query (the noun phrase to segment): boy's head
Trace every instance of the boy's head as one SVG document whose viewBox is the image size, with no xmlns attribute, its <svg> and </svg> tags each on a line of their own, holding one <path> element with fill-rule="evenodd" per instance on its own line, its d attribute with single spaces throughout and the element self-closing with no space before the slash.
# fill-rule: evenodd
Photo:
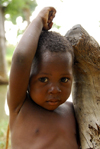
<svg viewBox="0 0 100 149">
<path fill-rule="evenodd" d="M 74 57 L 73 49 L 70 43 L 66 38 L 66 37 L 60 35 L 59 33 L 50 31 L 42 31 L 42 32 L 39 39 L 37 50 L 34 58 L 33 61 L 31 69 L 30 77 L 32 75 L 35 70 L 35 67 L 36 69 L 38 63 L 41 63 L 41 55 L 47 51 L 58 53 L 58 52 L 61 53 L 68 52 L 70 53 L 72 57 L 72 62 Z"/>
<path fill-rule="evenodd" d="M 52 110 L 56 109 L 60 104 L 64 103 L 69 96 L 71 91 L 72 79 L 72 74 L 73 54 L 73 49 L 71 45 L 67 39 L 59 34 L 54 32 L 51 32 L 45 31 L 41 33 L 37 49 L 33 62 L 31 70 L 31 73 L 29 86 L 29 90 L 31 98 L 39 105 L 45 108 L 45 109 Z"/>
</svg>

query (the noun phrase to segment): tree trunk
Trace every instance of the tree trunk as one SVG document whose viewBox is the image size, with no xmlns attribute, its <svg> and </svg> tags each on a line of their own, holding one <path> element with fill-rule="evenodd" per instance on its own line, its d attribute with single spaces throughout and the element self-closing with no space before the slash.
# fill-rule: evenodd
<svg viewBox="0 0 100 149">
<path fill-rule="evenodd" d="M 96 149 L 100 149 L 100 81 L 100 49 L 99 45 L 95 40 L 95 39 L 88 34 L 81 26 L 82 25 L 77 25 L 67 32 L 66 37 L 71 43 L 74 49 L 75 58 L 74 63 L 74 77 L 72 93 L 74 108 L 75 108 L 75 112 L 79 127 L 79 131 L 81 144 L 82 149 L 89 149 L 87 148 Z"/>
<path fill-rule="evenodd" d="M 4 84 L 8 82 L 7 76 L 7 72 L 6 67 L 7 69 L 6 64 L 5 55 L 6 49 L 5 42 L 5 38 L 4 23 L 4 14 L 3 7 L 0 6 L 0 84 Z"/>
</svg>

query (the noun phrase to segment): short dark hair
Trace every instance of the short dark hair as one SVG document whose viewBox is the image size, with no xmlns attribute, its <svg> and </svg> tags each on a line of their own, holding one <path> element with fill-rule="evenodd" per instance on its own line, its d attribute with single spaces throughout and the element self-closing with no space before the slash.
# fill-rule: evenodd
<svg viewBox="0 0 100 149">
<path fill-rule="evenodd" d="M 34 58 L 33 61 L 31 69 L 31 74 L 29 75 L 32 75 L 34 68 L 37 64 L 39 61 L 39 57 L 42 55 L 40 54 L 47 52 L 45 51 L 56 52 L 69 52 L 72 56 L 72 60 L 74 56 L 73 52 L 73 48 L 71 44 L 66 38 L 66 37 L 63 36 L 56 32 L 50 31 L 42 31 L 41 35 L 40 36 L 38 44 L 36 53 Z"/>
<path fill-rule="evenodd" d="M 41 52 L 46 52 L 44 51 L 49 50 L 51 52 L 66 52 L 66 50 L 72 53 L 73 55 L 72 48 L 72 47 L 70 43 L 66 38 L 66 37 L 63 36 L 56 32 L 48 31 L 42 31 L 41 35 L 40 36 L 37 49 L 36 54 L 37 56 L 37 53 L 43 51 Z"/>
</svg>

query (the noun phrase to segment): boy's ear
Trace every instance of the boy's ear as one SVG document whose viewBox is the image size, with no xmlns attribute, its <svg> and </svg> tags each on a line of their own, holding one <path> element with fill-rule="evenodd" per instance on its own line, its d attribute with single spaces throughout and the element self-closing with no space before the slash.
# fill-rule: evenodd
<svg viewBox="0 0 100 149">
<path fill-rule="evenodd" d="M 27 90 L 28 94 L 30 92 L 30 88 L 28 84 Z"/>
<path fill-rule="evenodd" d="M 28 94 L 30 91 L 30 82 L 31 78 L 30 76 L 29 81 L 27 89 Z"/>
</svg>

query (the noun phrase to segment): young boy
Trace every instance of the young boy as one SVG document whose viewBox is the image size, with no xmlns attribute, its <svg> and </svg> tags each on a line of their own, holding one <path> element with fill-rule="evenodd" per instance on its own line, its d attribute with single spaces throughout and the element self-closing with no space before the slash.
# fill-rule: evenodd
<svg viewBox="0 0 100 149">
<path fill-rule="evenodd" d="M 53 32 L 47 32 L 52 26 L 52 21 L 55 15 L 56 11 L 53 7 L 46 7 L 41 11 L 36 18 L 35 18 L 27 29 L 18 45 L 13 54 L 11 70 L 9 81 L 9 88 L 7 98 L 10 111 L 10 119 L 11 141 L 12 149 L 73 149 L 78 149 L 79 147 L 77 142 L 77 138 L 76 123 L 74 116 L 74 112 L 72 103 L 68 102 L 64 102 L 68 99 L 71 91 L 72 79 L 72 70 L 73 56 L 72 48 L 69 42 L 65 38 L 58 34 Z M 42 29 L 46 31 L 42 31 Z"/>
</svg>

